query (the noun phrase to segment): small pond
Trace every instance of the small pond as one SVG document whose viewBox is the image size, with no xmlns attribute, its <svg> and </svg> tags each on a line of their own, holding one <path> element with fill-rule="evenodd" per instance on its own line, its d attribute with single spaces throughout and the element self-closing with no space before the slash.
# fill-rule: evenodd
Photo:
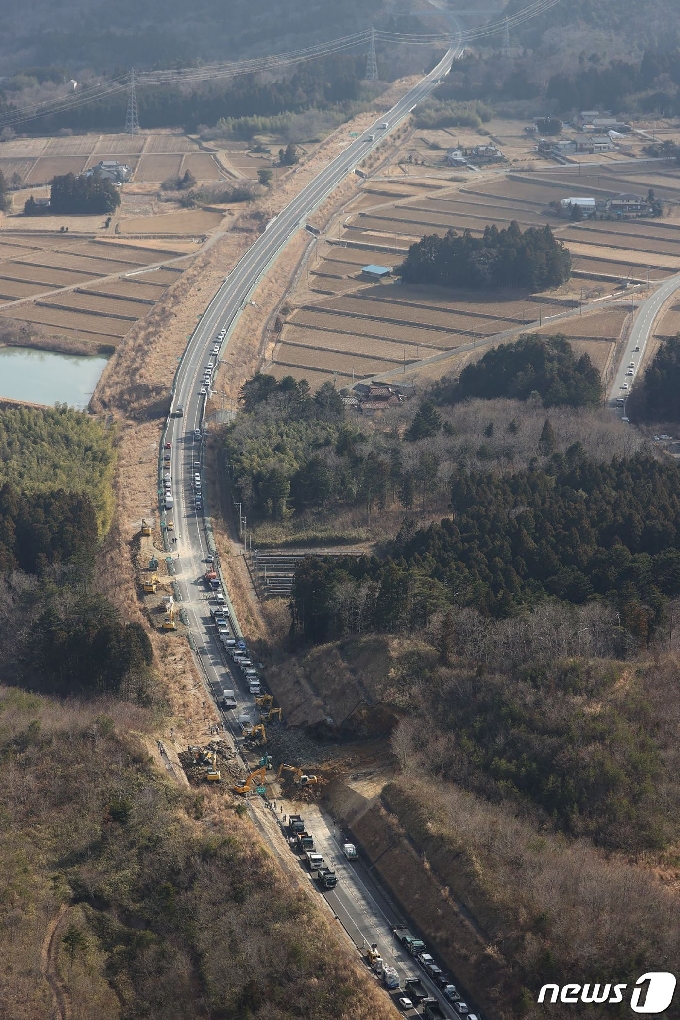
<svg viewBox="0 0 680 1020">
<path fill-rule="evenodd" d="M 0 347 L 0 397 L 53 406 L 57 401 L 82 410 L 86 408 L 108 359 L 101 356 L 84 356 L 58 353 L 31 348 L 13 347 Z"/>
</svg>

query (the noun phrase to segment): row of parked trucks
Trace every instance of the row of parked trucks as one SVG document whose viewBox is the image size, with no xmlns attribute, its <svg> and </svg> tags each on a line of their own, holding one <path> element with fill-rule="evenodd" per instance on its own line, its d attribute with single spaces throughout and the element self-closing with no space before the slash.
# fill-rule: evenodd
<svg viewBox="0 0 680 1020">
<path fill-rule="evenodd" d="M 288 843 L 292 850 L 303 857 L 313 879 L 324 889 L 333 889 L 337 884 L 337 876 L 334 870 L 328 867 L 322 855 L 315 850 L 314 839 L 312 835 L 307 832 L 304 820 L 301 815 L 289 815 L 286 828 Z"/>
</svg>

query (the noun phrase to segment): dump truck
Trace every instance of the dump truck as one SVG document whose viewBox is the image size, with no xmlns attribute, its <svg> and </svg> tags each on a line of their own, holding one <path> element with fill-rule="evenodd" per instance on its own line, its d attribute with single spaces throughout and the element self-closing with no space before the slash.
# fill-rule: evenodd
<svg viewBox="0 0 680 1020">
<path fill-rule="evenodd" d="M 398 989 L 400 985 L 400 981 L 398 971 L 393 967 L 383 966 L 382 978 L 385 985 L 388 989 L 393 990 Z"/>
<path fill-rule="evenodd" d="M 324 859 L 322 855 L 313 851 L 306 851 L 305 855 L 308 867 L 309 867 L 310 871 L 315 871 L 324 866 Z"/>
<path fill-rule="evenodd" d="M 334 888 L 337 884 L 337 877 L 334 871 L 326 867 L 323 867 L 312 873 L 314 878 L 318 881 L 322 888 L 329 889 Z"/>
<path fill-rule="evenodd" d="M 397 939 L 399 941 L 404 945 L 413 940 L 414 936 L 406 926 L 399 925 L 392 928 L 393 933 Z"/>
<path fill-rule="evenodd" d="M 296 848 L 298 852 L 314 851 L 314 839 L 312 835 L 304 831 L 296 833 Z"/>
<path fill-rule="evenodd" d="M 429 997 L 429 994 L 421 979 L 417 977 L 413 978 L 407 978 L 404 985 L 406 995 L 412 999 L 419 1002 Z"/>
<path fill-rule="evenodd" d="M 405 946 L 412 955 L 418 956 L 424 953 L 427 948 L 425 942 L 413 936 L 411 939 L 404 942 Z"/>
<path fill-rule="evenodd" d="M 288 822 L 288 830 L 290 835 L 294 836 L 299 832 L 303 832 L 305 829 L 304 819 L 299 815 L 290 815 Z"/>
<path fill-rule="evenodd" d="M 423 1009 L 423 1016 L 428 1020 L 447 1020 L 447 1015 L 443 1010 L 439 1002 L 435 997 L 428 997 L 420 1002 Z"/>
</svg>

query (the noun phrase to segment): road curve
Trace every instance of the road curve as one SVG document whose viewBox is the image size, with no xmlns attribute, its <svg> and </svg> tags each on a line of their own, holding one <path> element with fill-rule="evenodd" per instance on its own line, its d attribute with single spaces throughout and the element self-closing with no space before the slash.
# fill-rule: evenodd
<svg viewBox="0 0 680 1020">
<path fill-rule="evenodd" d="M 631 391 L 644 356 L 647 343 L 657 318 L 663 306 L 680 286 L 680 275 L 676 275 L 664 281 L 647 300 L 640 305 L 624 351 L 621 356 L 618 368 L 613 380 L 608 399 L 610 406 L 616 406 L 616 400 L 622 398 L 624 402 L 621 406 L 621 414 L 625 417 L 625 402 Z M 633 372 L 632 377 L 626 374 L 629 370 Z M 628 368 L 633 363 L 633 369 Z"/>
</svg>

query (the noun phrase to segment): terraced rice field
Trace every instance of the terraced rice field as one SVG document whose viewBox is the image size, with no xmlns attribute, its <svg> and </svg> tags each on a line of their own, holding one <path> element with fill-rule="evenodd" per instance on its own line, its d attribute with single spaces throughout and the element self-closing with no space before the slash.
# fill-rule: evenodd
<svg viewBox="0 0 680 1020">
<path fill-rule="evenodd" d="M 36 304 L 30 306 L 30 321 L 58 329 L 63 326 L 81 333 L 99 335 L 121 339 L 132 325 L 129 321 L 100 316 L 77 313 Z M 17 314 L 16 309 L 0 309 L 0 315 L 13 318 Z M 25 316 L 26 311 L 22 308 L 22 312 Z"/>
<path fill-rule="evenodd" d="M 16 261 L 0 264 L 0 277 L 33 283 L 40 287 L 60 286 L 65 287 L 84 283 L 95 278 L 97 274 L 92 272 L 88 273 L 68 271 Z"/>
<path fill-rule="evenodd" d="M 622 329 L 629 315 L 629 309 L 624 307 L 614 307 L 581 316 L 576 316 L 559 322 L 552 326 L 547 325 L 536 331 L 544 333 L 559 332 L 570 338 L 597 339 L 618 339 Z"/>
<path fill-rule="evenodd" d="M 35 161 L 33 158 L 20 158 L 16 159 L 8 158 L 0 158 L 0 170 L 3 174 L 6 181 L 10 181 L 12 177 L 15 173 L 20 175 L 22 183 L 24 183 Z"/>
<path fill-rule="evenodd" d="M 94 150 L 100 137 L 96 135 L 85 135 L 85 136 L 62 138 L 50 138 L 42 154 L 48 156 L 67 156 L 90 155 Z"/>
<path fill-rule="evenodd" d="M 409 360 L 430 356 L 452 348 L 449 343 L 443 342 L 438 345 L 393 340 L 388 337 L 382 338 L 350 333 L 328 332 L 297 325 L 290 325 L 285 327 L 282 337 L 283 345 L 294 345 L 344 353 L 358 353 L 402 362 L 405 350 Z"/>
<path fill-rule="evenodd" d="M 0 276 L 0 298 L 7 300 L 16 300 L 50 292 L 51 287 L 49 285 L 18 281 L 4 278 Z"/>
<path fill-rule="evenodd" d="M 657 322 L 654 332 L 656 336 L 666 337 L 670 336 L 672 337 L 680 333 L 680 306 L 674 304 Z"/>
<path fill-rule="evenodd" d="M 55 297 L 49 304 L 53 307 L 70 308 L 74 310 L 81 310 L 104 315 L 125 318 L 132 322 L 144 315 L 149 309 L 149 305 L 114 297 L 106 298 L 88 291 L 70 291 Z"/>
<path fill-rule="evenodd" d="M 120 158 L 121 155 L 128 155 L 138 154 L 142 152 L 147 141 L 147 137 L 142 134 L 135 135 L 123 134 L 116 134 L 112 135 L 105 135 L 101 137 L 94 147 L 94 152 L 98 155 L 98 159 L 105 158 L 102 154 L 115 153 L 118 155 L 113 158 Z M 130 162 L 126 158 L 125 162 Z"/>
<path fill-rule="evenodd" d="M 144 300 L 153 303 L 159 298 L 165 289 L 163 285 L 154 285 L 150 281 L 154 277 L 149 277 L 148 283 L 138 282 L 144 277 L 136 277 L 132 279 L 122 279 L 108 282 L 88 288 L 90 293 L 100 293 L 105 296 L 124 297 L 140 300 Z"/>
</svg>

